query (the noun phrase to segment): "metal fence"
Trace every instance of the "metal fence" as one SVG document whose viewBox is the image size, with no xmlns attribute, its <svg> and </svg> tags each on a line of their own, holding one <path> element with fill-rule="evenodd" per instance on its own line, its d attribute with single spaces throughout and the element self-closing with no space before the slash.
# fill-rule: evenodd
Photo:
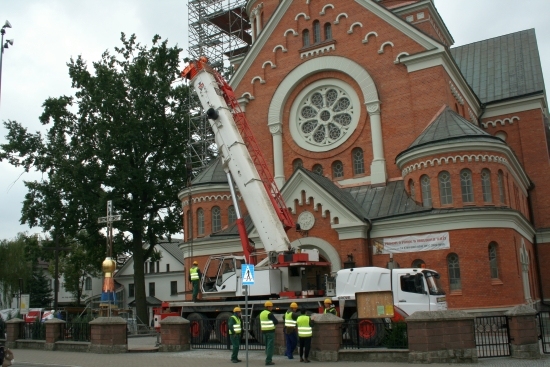
<svg viewBox="0 0 550 367">
<path fill-rule="evenodd" d="M 407 323 L 403 322 L 392 323 L 390 319 L 351 319 L 345 321 L 342 325 L 342 349 L 378 348 L 382 347 L 396 349 L 408 349 Z"/>
<path fill-rule="evenodd" d="M 23 339 L 32 340 L 45 340 L 46 331 L 45 324 L 41 322 L 35 322 L 31 323 L 25 323 L 22 325 L 23 331 Z"/>
<path fill-rule="evenodd" d="M 227 318 L 220 318 L 218 319 L 210 319 L 190 320 L 191 340 L 191 347 L 195 349 L 230 349 L 231 344 L 228 331 Z M 261 350 L 265 349 L 259 323 L 253 326 L 248 334 L 248 344 L 249 350 Z M 243 332 L 241 338 L 241 344 L 240 349 L 244 351 L 246 342 L 246 332 L 243 327 Z"/>
<path fill-rule="evenodd" d="M 508 321 L 506 316 L 484 316 L 484 317 L 475 317 L 475 337 L 477 353 L 478 358 L 501 357 L 510 356 L 510 342 Z"/>
<path fill-rule="evenodd" d="M 5 336 L 6 330 L 6 324 L 4 320 L 0 318 L 0 339 L 4 339 L 6 335 Z"/>
<path fill-rule="evenodd" d="M 66 323 L 61 325 L 61 340 L 66 341 L 90 342 L 91 338 L 91 329 L 89 323 Z"/>
<path fill-rule="evenodd" d="M 542 350 L 544 354 L 550 354 L 550 311 L 541 311 L 537 314 L 538 330 L 538 334 L 541 341 L 542 346 Z"/>
</svg>

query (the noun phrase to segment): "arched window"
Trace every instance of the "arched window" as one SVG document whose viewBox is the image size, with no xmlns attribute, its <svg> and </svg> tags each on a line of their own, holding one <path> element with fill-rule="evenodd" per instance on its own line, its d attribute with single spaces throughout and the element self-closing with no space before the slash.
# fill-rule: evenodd
<svg viewBox="0 0 550 367">
<path fill-rule="evenodd" d="M 213 207 L 211 212 L 212 220 L 212 232 L 217 232 L 221 230 L 221 212 L 220 207 L 216 206 L 214 207 Z"/>
<path fill-rule="evenodd" d="M 310 37 L 309 30 L 305 29 L 302 33 L 303 43 L 303 47 L 307 47 L 310 46 Z"/>
<path fill-rule="evenodd" d="M 323 174 L 323 168 L 321 164 L 315 164 L 312 169 L 313 172 L 317 174 L 322 176 Z"/>
<path fill-rule="evenodd" d="M 197 219 L 198 235 L 204 235 L 204 212 L 202 208 L 199 208 L 197 211 Z"/>
<path fill-rule="evenodd" d="M 421 181 L 422 197 L 422 203 L 424 207 L 431 207 L 432 205 L 432 201 L 431 188 L 430 179 L 427 175 L 423 175 L 420 180 Z"/>
<path fill-rule="evenodd" d="M 237 219 L 236 211 L 233 205 L 230 205 L 228 209 L 228 218 L 229 224 L 230 224 L 234 223 Z"/>
<path fill-rule="evenodd" d="M 416 199 L 415 188 L 414 182 L 411 178 L 408 183 L 410 195 L 413 200 L 415 200 Z"/>
<path fill-rule="evenodd" d="M 483 198 L 484 202 L 489 203 L 493 202 L 492 201 L 491 180 L 491 174 L 489 170 L 487 169 L 483 169 L 481 173 L 482 188 Z"/>
<path fill-rule="evenodd" d="M 361 174 L 365 173 L 363 152 L 361 148 L 354 148 L 352 152 L 353 160 L 353 164 L 354 174 Z"/>
<path fill-rule="evenodd" d="M 463 202 L 468 203 L 473 202 L 474 200 L 473 188 L 472 181 L 472 174 L 470 170 L 468 169 L 463 169 L 460 173 L 460 174 L 462 197 Z"/>
<path fill-rule="evenodd" d="M 320 43 L 321 41 L 321 32 L 320 25 L 319 21 L 314 21 L 313 24 L 313 30 L 314 40 L 314 44 Z"/>
<path fill-rule="evenodd" d="M 459 258 L 457 254 L 452 253 L 447 256 L 448 274 L 449 272 L 450 291 L 457 290 L 461 290 L 461 280 L 460 273 Z"/>
<path fill-rule="evenodd" d="M 331 23 L 325 23 L 324 27 L 325 35 L 325 40 L 331 40 L 332 38 L 332 34 Z"/>
<path fill-rule="evenodd" d="M 293 161 L 293 169 L 294 171 L 297 170 L 298 167 L 303 167 L 303 162 L 302 160 L 298 158 Z"/>
<path fill-rule="evenodd" d="M 452 204 L 452 193 L 450 176 L 448 172 L 446 171 L 442 171 L 439 175 L 439 180 L 440 200 L 442 205 L 451 204 Z"/>
<path fill-rule="evenodd" d="M 489 258 L 489 262 L 491 277 L 493 279 L 498 279 L 499 277 L 498 265 L 497 256 L 497 245 L 494 241 L 489 244 L 488 250 Z"/>
<path fill-rule="evenodd" d="M 417 259 L 413 261 L 411 265 L 412 268 L 424 268 L 425 266 L 425 262 L 421 259 Z"/>
<path fill-rule="evenodd" d="M 505 204 L 505 200 L 504 181 L 503 173 L 500 169 L 498 172 L 498 182 L 499 194 L 500 202 L 501 204 Z"/>
<path fill-rule="evenodd" d="M 92 289 L 92 279 L 91 277 L 87 277 L 85 281 L 85 290 L 87 291 L 91 291 Z"/>
<path fill-rule="evenodd" d="M 333 178 L 340 178 L 344 176 L 344 174 L 343 165 L 341 161 L 336 161 L 332 164 Z"/>
</svg>

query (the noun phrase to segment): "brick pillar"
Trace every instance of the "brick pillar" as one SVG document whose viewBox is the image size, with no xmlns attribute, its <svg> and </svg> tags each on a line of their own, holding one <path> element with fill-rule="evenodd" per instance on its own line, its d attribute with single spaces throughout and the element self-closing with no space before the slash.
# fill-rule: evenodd
<svg viewBox="0 0 550 367">
<path fill-rule="evenodd" d="M 60 340 L 63 340 L 61 333 L 63 329 L 63 327 L 66 322 L 59 319 L 56 318 L 45 321 L 46 339 L 44 349 L 47 350 L 55 350 L 55 343 Z"/>
<path fill-rule="evenodd" d="M 525 359 L 537 359 L 541 358 L 538 339 L 538 332 L 536 320 L 536 311 L 532 308 L 526 305 L 518 305 L 504 314 L 508 317 L 510 338 L 510 347 L 511 357 Z"/>
<path fill-rule="evenodd" d="M 418 311 L 414 313 L 406 319 L 408 333 L 409 355 L 408 363 L 477 363 L 477 352 L 475 342 L 475 336 L 474 317 L 462 311 L 454 310 L 447 310 L 443 311 Z"/>
<path fill-rule="evenodd" d="M 91 342 L 89 351 L 97 353 L 127 353 L 127 322 L 120 317 L 99 317 L 89 323 L 91 330 Z"/>
<path fill-rule="evenodd" d="M 328 313 L 326 314 L 313 314 L 311 317 L 314 322 L 313 326 L 312 347 L 311 345 L 310 359 L 314 359 L 318 361 L 338 361 L 338 352 L 341 346 L 342 338 L 342 327 L 343 319 L 332 314 Z"/>
<path fill-rule="evenodd" d="M 170 316 L 160 321 L 161 344 L 160 349 L 161 352 L 177 352 L 190 350 L 190 322 L 182 317 L 176 316 Z"/>
<path fill-rule="evenodd" d="M 16 340 L 23 338 L 24 328 L 25 321 L 18 318 L 14 318 L 6 321 L 6 347 L 12 349 L 16 348 Z"/>
</svg>

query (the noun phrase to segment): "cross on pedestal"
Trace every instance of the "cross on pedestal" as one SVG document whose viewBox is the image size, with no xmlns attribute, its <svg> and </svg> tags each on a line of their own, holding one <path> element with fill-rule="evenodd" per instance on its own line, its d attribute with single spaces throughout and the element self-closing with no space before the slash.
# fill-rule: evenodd
<svg viewBox="0 0 550 367">
<path fill-rule="evenodd" d="M 107 223 L 107 246 L 106 250 L 107 254 L 107 257 L 112 257 L 112 226 L 113 222 L 121 220 L 121 215 L 112 215 L 112 202 L 110 199 L 107 203 L 107 216 L 98 218 L 98 223 Z"/>
</svg>

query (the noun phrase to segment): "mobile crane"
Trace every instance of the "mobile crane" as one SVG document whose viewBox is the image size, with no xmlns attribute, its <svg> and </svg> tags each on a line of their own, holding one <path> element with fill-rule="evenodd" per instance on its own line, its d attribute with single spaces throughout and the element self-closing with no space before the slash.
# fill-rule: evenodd
<svg viewBox="0 0 550 367">
<path fill-rule="evenodd" d="M 320 261 L 318 250 L 293 249 L 286 233 L 287 229 L 294 227 L 294 222 L 273 178 L 232 89 L 222 76 L 209 66 L 207 58 L 203 57 L 189 63 L 182 73 L 183 77 L 189 80 L 197 93 L 211 125 L 227 177 L 237 217 L 237 225 L 243 250 L 243 256 L 227 255 L 212 255 L 205 265 L 201 287 L 203 299 L 211 299 L 207 302 L 168 302 L 158 310 L 158 314 L 175 312 L 190 320 L 192 336 L 202 342 L 210 337 L 211 331 L 201 326 L 206 319 L 216 318 L 215 334 L 219 337 L 227 336 L 227 321 L 234 306 L 243 304 L 244 293 L 240 269 L 243 264 L 254 263 L 257 250 L 250 244 L 243 219 L 239 211 L 234 181 L 239 190 L 267 254 L 266 258 L 256 265 L 255 285 L 250 287 L 251 307 L 246 313 L 252 320 L 252 335 L 259 333 L 259 322 L 257 317 L 266 299 L 272 299 L 276 310 L 286 310 L 290 302 L 297 302 L 302 309 L 321 311 L 324 298 L 329 297 L 338 302 L 341 316 L 346 319 L 357 318 L 355 296 L 357 292 L 393 291 L 394 302 L 402 316 L 420 310 L 431 310 L 446 309 L 447 305 L 437 272 L 426 269 L 390 269 L 371 267 L 339 270 L 335 281 L 329 282 L 330 263 Z M 316 283 L 324 282 L 324 287 L 317 285 L 318 290 L 312 290 L 304 280 L 304 272 L 309 269 L 323 275 Z M 359 326 L 366 337 L 373 337 L 374 321 L 365 320 Z"/>
</svg>

